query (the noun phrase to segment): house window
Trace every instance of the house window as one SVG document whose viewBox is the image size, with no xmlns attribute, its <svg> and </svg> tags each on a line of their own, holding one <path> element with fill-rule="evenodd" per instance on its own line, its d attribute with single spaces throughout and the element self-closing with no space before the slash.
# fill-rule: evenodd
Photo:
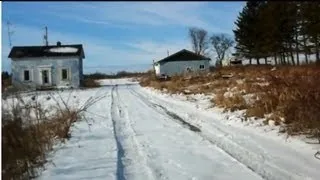
<svg viewBox="0 0 320 180">
<path fill-rule="evenodd" d="M 204 65 L 200 65 L 200 69 L 204 69 Z"/>
<path fill-rule="evenodd" d="M 24 81 L 30 81 L 30 71 L 28 70 L 24 70 Z"/>
<path fill-rule="evenodd" d="M 68 69 L 62 69 L 61 73 L 62 72 L 61 78 L 62 76 L 62 80 L 68 80 Z"/>
</svg>

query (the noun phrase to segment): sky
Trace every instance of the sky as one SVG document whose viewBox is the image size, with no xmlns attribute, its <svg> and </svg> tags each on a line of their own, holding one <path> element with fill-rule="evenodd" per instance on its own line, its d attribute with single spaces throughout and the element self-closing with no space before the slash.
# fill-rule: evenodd
<svg viewBox="0 0 320 180">
<path fill-rule="evenodd" d="M 13 33 L 11 37 L 13 46 L 27 46 L 44 45 L 43 36 L 45 32 L 44 26 L 48 26 L 48 34 L 49 44 L 54 45 L 58 40 L 63 44 L 83 44 L 86 57 L 84 60 L 84 73 L 102 72 L 107 73 L 115 73 L 121 70 L 136 72 L 151 69 L 153 60 L 157 61 L 167 56 L 167 51 L 171 54 L 183 49 L 192 50 L 188 32 L 188 27 L 198 27 L 207 30 L 210 35 L 214 33 L 224 33 L 233 36 L 234 23 L 239 13 L 242 9 L 245 3 L 237 1 L 233 2 L 159 2 L 77 2 L 2 2 L 2 70 L 10 71 L 10 61 L 7 57 L 11 49 L 9 45 L 7 20 L 11 22 L 10 29 Z M 215 59 L 212 53 L 210 58 Z"/>
</svg>

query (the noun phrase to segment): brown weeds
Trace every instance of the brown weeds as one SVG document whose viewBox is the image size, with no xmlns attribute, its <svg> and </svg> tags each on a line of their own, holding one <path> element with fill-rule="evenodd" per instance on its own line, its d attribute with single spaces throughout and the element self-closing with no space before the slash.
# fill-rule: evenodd
<svg viewBox="0 0 320 180">
<path fill-rule="evenodd" d="M 72 107 L 68 104 L 72 92 L 71 90 L 67 99 L 63 98 L 58 92 L 58 97 L 56 97 L 57 93 L 47 94 L 47 98 L 45 100 L 53 99 L 56 104 L 48 107 L 43 106 L 44 102 L 40 101 L 38 94 L 32 95 L 30 97 L 26 96 L 23 98 L 20 93 L 16 93 L 2 100 L 2 179 L 28 179 L 33 178 L 39 175 L 39 168 L 42 168 L 46 162 L 46 153 L 51 150 L 54 143 L 58 140 L 63 140 L 70 138 L 70 128 L 73 122 L 79 119 L 83 118 L 83 113 L 89 107 L 102 98 L 102 97 L 89 98 L 80 108 Z"/>
<path fill-rule="evenodd" d="M 83 81 L 83 87 L 89 88 L 100 87 L 101 86 L 95 79 L 91 78 L 85 78 Z"/>
<path fill-rule="evenodd" d="M 155 78 L 145 77 L 141 84 L 144 86 L 150 86 L 159 89 L 167 88 L 170 93 L 179 93 L 188 90 L 188 94 L 193 93 L 214 93 L 216 97 L 212 99 L 212 103 L 219 107 L 223 107 L 230 110 L 246 109 L 246 117 L 257 117 L 264 118 L 266 114 L 272 114 L 266 120 L 274 120 L 276 125 L 282 124 L 281 118 L 285 120 L 287 132 L 292 135 L 302 133 L 317 136 L 320 140 L 320 67 L 313 64 L 308 65 L 294 66 L 276 66 L 278 67 L 260 65 L 260 66 L 255 65 L 219 68 L 212 72 L 195 76 L 175 76 L 169 81 L 159 81 Z M 247 104 L 242 95 L 246 94 L 254 94 L 253 100 L 253 104 Z M 224 93 L 232 90 L 234 97 L 224 96 Z M 232 75 L 227 78 L 223 78 L 224 75 Z"/>
</svg>

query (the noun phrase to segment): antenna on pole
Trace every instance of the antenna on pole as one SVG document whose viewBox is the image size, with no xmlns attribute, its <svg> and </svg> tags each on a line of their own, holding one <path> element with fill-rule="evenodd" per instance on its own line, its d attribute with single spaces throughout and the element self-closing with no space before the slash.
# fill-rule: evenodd
<svg viewBox="0 0 320 180">
<path fill-rule="evenodd" d="M 15 31 L 11 31 L 10 26 L 12 25 L 8 20 L 7 22 L 8 36 L 9 41 L 9 45 L 10 49 L 12 46 L 12 42 L 11 37 L 14 32 Z"/>
<path fill-rule="evenodd" d="M 44 41 L 45 45 L 48 46 L 48 33 L 47 26 L 45 26 L 45 30 Z"/>
</svg>

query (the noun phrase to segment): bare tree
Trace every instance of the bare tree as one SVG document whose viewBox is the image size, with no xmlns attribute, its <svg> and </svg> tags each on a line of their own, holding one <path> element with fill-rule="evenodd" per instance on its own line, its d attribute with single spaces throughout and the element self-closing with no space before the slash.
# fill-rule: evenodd
<svg viewBox="0 0 320 180">
<path fill-rule="evenodd" d="M 190 28 L 189 29 L 189 36 L 191 39 L 192 47 L 195 53 L 201 55 L 207 55 L 207 51 L 209 48 L 209 43 L 208 32 L 205 30 L 200 28 L 192 27 Z"/>
<path fill-rule="evenodd" d="M 214 34 L 210 39 L 213 46 L 214 50 L 216 53 L 217 54 L 216 65 L 221 65 L 224 58 L 228 49 L 232 47 L 234 43 L 234 41 L 230 38 L 223 34 Z"/>
</svg>

